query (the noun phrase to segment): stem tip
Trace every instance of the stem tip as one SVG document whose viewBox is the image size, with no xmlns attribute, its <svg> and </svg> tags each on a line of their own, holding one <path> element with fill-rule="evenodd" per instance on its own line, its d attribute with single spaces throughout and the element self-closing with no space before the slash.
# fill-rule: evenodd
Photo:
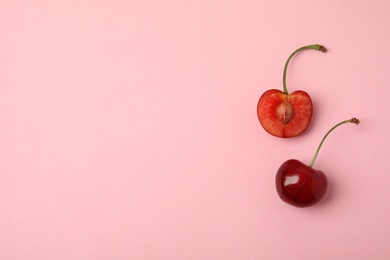
<svg viewBox="0 0 390 260">
<path fill-rule="evenodd" d="M 352 123 L 356 124 L 356 125 L 360 124 L 360 120 L 356 118 L 353 118 L 349 121 Z"/>
<path fill-rule="evenodd" d="M 327 50 L 324 46 L 320 45 L 318 50 L 320 50 L 322 52 L 327 52 Z"/>
</svg>

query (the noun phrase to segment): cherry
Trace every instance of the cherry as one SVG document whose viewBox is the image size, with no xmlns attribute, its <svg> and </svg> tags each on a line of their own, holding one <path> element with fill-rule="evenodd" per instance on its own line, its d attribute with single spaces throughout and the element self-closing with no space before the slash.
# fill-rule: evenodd
<svg viewBox="0 0 390 260">
<path fill-rule="evenodd" d="M 299 90 L 289 94 L 286 85 L 286 76 L 288 64 L 293 56 L 302 50 L 311 49 L 318 50 L 323 52 L 327 51 L 325 47 L 321 45 L 316 44 L 302 47 L 292 53 L 287 60 L 284 68 L 283 79 L 283 92 L 279 90 L 273 89 L 267 91 L 260 97 L 257 108 L 258 119 L 266 132 L 277 137 L 286 138 L 294 137 L 300 135 L 309 127 L 313 112 L 313 107 L 311 98 L 306 92 Z"/>
<path fill-rule="evenodd" d="M 312 167 L 324 141 L 329 134 L 337 127 L 346 123 L 353 123 L 357 125 L 360 123 L 359 119 L 353 118 L 352 119 L 343 121 L 331 128 L 323 138 L 315 153 L 315 154 L 311 162 L 308 166 L 297 160 L 293 159 L 288 160 L 281 165 L 277 172 L 275 181 L 277 193 L 282 200 L 287 203 L 297 207 L 308 207 L 320 201 L 327 191 L 327 179 L 325 174 L 321 171 L 313 169 Z"/>
</svg>

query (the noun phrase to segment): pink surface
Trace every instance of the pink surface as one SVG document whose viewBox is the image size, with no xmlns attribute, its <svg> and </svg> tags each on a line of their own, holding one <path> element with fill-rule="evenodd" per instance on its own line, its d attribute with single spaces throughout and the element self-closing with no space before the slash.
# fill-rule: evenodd
<svg viewBox="0 0 390 260">
<path fill-rule="evenodd" d="M 2 0 L 0 7 L 0 259 L 333 259 L 390 259 L 389 134 L 389 91 L 390 1 L 221 1 L 130 1 L 24 1 Z M 290 64 L 287 81 L 290 92 L 300 89 L 307 91 L 313 99 L 315 112 L 311 127 L 304 135 L 290 140 L 274 138 L 263 131 L 256 117 L 257 101 L 263 92 L 272 88 L 282 89 L 282 69 L 289 54 L 298 47 L 318 42 L 328 47 L 329 53 L 307 51 L 296 56 Z M 329 192 L 320 204 L 306 209 L 294 208 L 282 202 L 276 194 L 274 179 L 277 168 L 287 159 L 294 158 L 308 163 L 322 137 L 331 126 L 350 117 L 360 117 L 361 125 L 346 125 L 334 132 L 324 145 L 314 166 L 327 174 L 330 183 Z"/>
</svg>

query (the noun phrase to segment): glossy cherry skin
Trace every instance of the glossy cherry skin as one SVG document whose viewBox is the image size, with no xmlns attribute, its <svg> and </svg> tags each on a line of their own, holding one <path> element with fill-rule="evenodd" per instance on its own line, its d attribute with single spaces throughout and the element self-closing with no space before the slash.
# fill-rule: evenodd
<svg viewBox="0 0 390 260">
<path fill-rule="evenodd" d="M 283 163 L 277 171 L 275 182 L 276 182 L 276 189 L 279 196 L 284 202 L 297 207 L 307 207 L 313 205 L 322 199 L 327 190 L 327 179 L 324 173 L 310 167 L 295 159 L 291 159 Z"/>
<path fill-rule="evenodd" d="M 262 94 L 258 102 L 257 111 L 258 118 L 265 131 L 274 136 L 284 138 L 289 138 L 297 136 L 303 133 L 309 126 L 311 122 L 313 111 L 313 107 L 311 98 L 306 92 L 298 90 L 290 94 L 286 94 L 280 90 L 272 89 Z"/>
</svg>

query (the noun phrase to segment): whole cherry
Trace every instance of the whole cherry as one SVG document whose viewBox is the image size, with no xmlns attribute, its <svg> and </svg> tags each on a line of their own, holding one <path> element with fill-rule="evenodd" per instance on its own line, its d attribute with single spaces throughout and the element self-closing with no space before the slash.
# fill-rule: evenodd
<svg viewBox="0 0 390 260">
<path fill-rule="evenodd" d="M 257 111 L 258 118 L 265 131 L 274 136 L 284 138 L 288 138 L 297 136 L 303 133 L 309 126 L 312 118 L 313 110 L 312 100 L 306 92 L 299 90 L 289 94 L 287 89 L 286 82 L 287 67 L 292 57 L 300 51 L 310 49 L 326 52 L 326 48 L 321 45 L 315 44 L 302 47 L 293 52 L 286 61 L 283 74 L 283 92 L 276 89 L 269 90 L 262 94 L 258 102 Z"/>
<path fill-rule="evenodd" d="M 288 160 L 281 165 L 277 172 L 275 180 L 277 193 L 284 202 L 297 207 L 308 207 L 320 201 L 326 193 L 328 184 L 326 176 L 323 172 L 312 168 L 317 156 L 326 137 L 337 127 L 346 123 L 353 123 L 357 125 L 360 123 L 359 119 L 353 118 L 352 119 L 343 121 L 333 127 L 326 133 L 317 149 L 313 158 L 309 165 L 306 165 L 299 161 L 294 159 Z"/>
</svg>

